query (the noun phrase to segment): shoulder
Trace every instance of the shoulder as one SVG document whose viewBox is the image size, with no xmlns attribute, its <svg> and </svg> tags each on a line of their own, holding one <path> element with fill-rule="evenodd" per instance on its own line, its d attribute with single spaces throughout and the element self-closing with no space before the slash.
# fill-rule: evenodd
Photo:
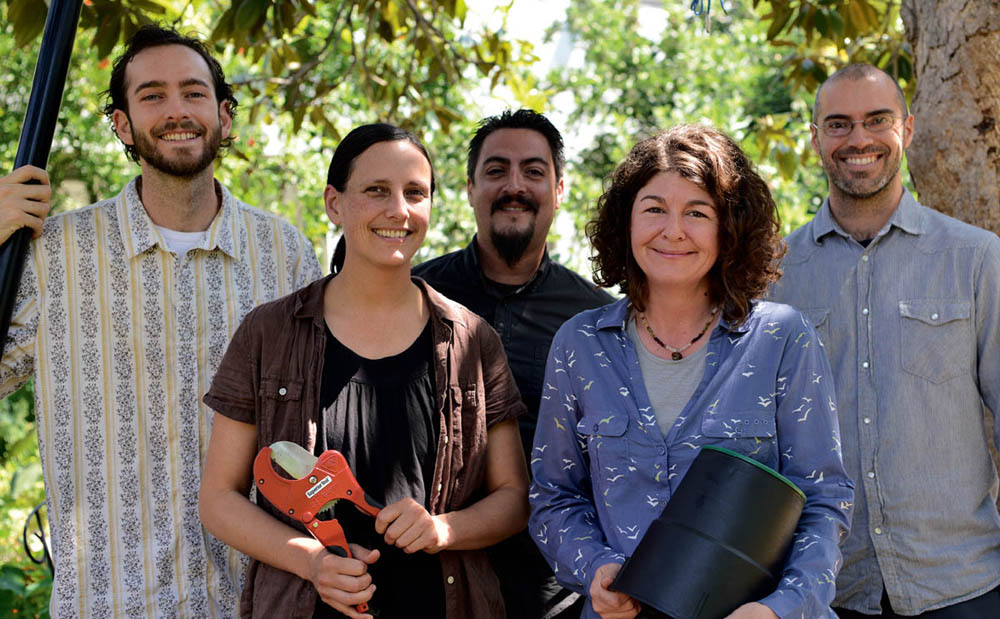
<svg viewBox="0 0 1000 619">
<path fill-rule="evenodd" d="M 782 261 L 782 267 L 784 268 L 789 265 L 793 265 L 807 260 L 816 250 L 819 247 L 815 241 L 813 232 L 814 220 L 810 220 L 784 238 L 787 250 L 786 254 Z"/>
<path fill-rule="evenodd" d="M 419 276 L 423 279 L 427 280 L 431 277 L 452 271 L 464 250 L 458 250 L 427 260 L 412 268 L 412 273 Z"/>
<path fill-rule="evenodd" d="M 246 329 L 264 336 L 272 337 L 288 324 L 294 320 L 297 313 L 310 299 L 322 299 L 323 290 L 330 276 L 316 280 L 302 288 L 279 298 L 262 303 L 248 312 L 241 325 L 241 329 Z"/>
<path fill-rule="evenodd" d="M 445 296 L 437 290 L 420 275 L 413 274 L 412 278 L 424 291 L 428 302 L 435 313 L 454 324 L 456 328 L 465 329 L 472 333 L 488 332 L 493 333 L 492 327 L 481 317 L 459 303 Z"/>
<path fill-rule="evenodd" d="M 788 304 L 769 301 L 756 301 L 742 328 L 758 335 L 770 335 L 774 339 L 781 339 L 776 336 L 780 335 L 787 338 L 791 333 L 803 330 L 803 328 L 813 330 L 813 326 L 805 315 L 798 309 Z"/>
<path fill-rule="evenodd" d="M 258 230 L 262 228 L 274 230 L 283 237 L 302 244 L 309 244 L 305 237 L 300 230 L 279 215 L 251 205 L 233 197 L 231 203 L 234 218 L 249 229 Z"/>
<path fill-rule="evenodd" d="M 565 266 L 550 259 L 550 277 L 557 281 L 566 294 L 587 304 L 591 307 L 597 307 L 605 305 L 614 301 L 615 297 L 591 281 Z"/>
<path fill-rule="evenodd" d="M 913 206 L 923 219 L 925 238 L 925 250 L 930 251 L 955 247 L 974 246 L 989 247 L 995 251 L 1000 245 L 1000 239 L 992 232 L 977 226 L 967 223 L 929 207 L 918 203 Z"/>
<path fill-rule="evenodd" d="M 33 241 L 35 247 L 49 253 L 61 251 L 67 238 L 74 238 L 78 240 L 84 237 L 76 235 L 92 235 L 96 241 L 96 227 L 101 221 L 106 228 L 108 223 L 117 220 L 117 203 L 118 197 L 116 196 L 83 207 L 60 213 L 47 217 L 43 224 L 43 232 L 41 237 Z"/>
<path fill-rule="evenodd" d="M 611 328 L 621 328 L 624 324 L 628 309 L 628 301 L 627 297 L 602 306 L 582 311 L 565 321 L 556 333 L 554 342 L 563 343 L 594 339 L 600 329 Z"/>
</svg>

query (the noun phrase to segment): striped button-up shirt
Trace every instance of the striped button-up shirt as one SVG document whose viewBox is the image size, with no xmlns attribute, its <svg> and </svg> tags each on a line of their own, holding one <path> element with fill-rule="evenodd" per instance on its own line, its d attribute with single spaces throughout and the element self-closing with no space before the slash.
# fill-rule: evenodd
<svg viewBox="0 0 1000 619">
<path fill-rule="evenodd" d="M 200 474 L 210 434 L 212 411 L 200 402 L 241 319 L 257 304 L 290 293 L 321 275 L 310 243 L 293 227 L 274 216 L 239 202 L 221 185 L 222 205 L 201 243 L 181 257 L 169 251 L 141 203 L 133 179 L 118 197 L 47 219 L 42 237 L 34 241 L 24 270 L 12 322 L 0 365 L 0 396 L 5 396 L 34 376 L 38 437 L 47 495 L 56 576 L 50 606 L 52 617 L 235 617 L 246 559 L 205 532 L 196 513 Z"/>
<path fill-rule="evenodd" d="M 816 324 L 832 366 L 838 401 L 845 467 L 858 486 L 851 534 L 843 545 L 844 564 L 838 579 L 835 606 L 866 613 L 879 613 L 883 585 L 897 614 L 914 615 L 979 596 L 1000 584 L 1000 514 L 997 509 L 998 475 L 987 447 L 983 405 L 1000 414 L 1000 238 L 920 205 L 906 191 L 891 219 L 865 248 L 836 223 L 826 201 L 813 220 L 788 237 L 789 252 L 783 263 L 784 275 L 772 290 L 775 299 L 797 306 Z M 994 436 L 1000 440 L 1000 427 L 993 426 Z"/>
</svg>

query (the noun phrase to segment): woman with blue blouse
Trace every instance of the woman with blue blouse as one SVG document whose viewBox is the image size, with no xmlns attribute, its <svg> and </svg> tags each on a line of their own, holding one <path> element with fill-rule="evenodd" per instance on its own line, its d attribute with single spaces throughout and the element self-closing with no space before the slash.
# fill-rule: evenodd
<svg viewBox="0 0 1000 619">
<path fill-rule="evenodd" d="M 760 600 L 743 605 L 730 615 L 731 619 L 836 617 L 829 608 L 841 559 L 838 542 L 848 533 L 854 488 L 842 465 L 834 390 L 829 364 L 813 326 L 793 307 L 757 300 L 778 276 L 782 247 L 775 205 L 766 185 L 739 147 L 721 132 L 702 126 L 681 126 L 639 142 L 615 172 L 587 232 L 593 244 L 596 279 L 603 286 L 618 285 L 626 297 L 611 305 L 579 314 L 561 327 L 551 347 L 533 451 L 530 531 L 562 583 L 590 598 L 584 617 L 631 618 L 640 611 L 638 602 L 609 588 L 626 557 L 632 554 L 651 522 L 660 515 L 702 445 L 716 445 L 744 454 L 782 473 L 804 491 L 807 498 L 777 590 Z"/>
</svg>

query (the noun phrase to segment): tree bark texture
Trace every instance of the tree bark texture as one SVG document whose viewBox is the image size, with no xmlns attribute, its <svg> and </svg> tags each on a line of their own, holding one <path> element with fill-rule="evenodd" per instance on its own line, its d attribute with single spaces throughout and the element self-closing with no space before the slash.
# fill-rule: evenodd
<svg viewBox="0 0 1000 619">
<path fill-rule="evenodd" d="M 911 110 L 915 117 L 915 135 L 907 154 L 909 168 L 921 203 L 965 221 L 1000 234 L 1000 0 L 902 0 L 901 11 L 906 34 L 914 54 L 917 84 Z"/>
</svg>

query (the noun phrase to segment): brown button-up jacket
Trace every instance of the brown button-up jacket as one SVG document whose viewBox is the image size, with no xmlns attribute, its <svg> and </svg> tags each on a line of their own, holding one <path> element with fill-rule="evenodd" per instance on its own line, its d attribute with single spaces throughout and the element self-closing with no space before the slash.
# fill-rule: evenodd
<svg viewBox="0 0 1000 619">
<path fill-rule="evenodd" d="M 248 315 L 235 334 L 204 401 L 216 411 L 238 421 L 258 425 L 258 449 L 280 440 L 294 441 L 313 453 L 321 412 L 320 395 L 326 339 L 322 300 L 328 276 L 284 298 L 259 306 Z M 434 354 L 433 362 L 440 429 L 429 511 L 434 515 L 464 508 L 482 496 L 488 427 L 519 416 L 525 409 L 509 369 L 501 342 L 491 327 L 474 313 L 440 295 L 419 278 L 414 278 L 429 305 Z M 448 619 L 504 617 L 504 611 L 498 581 L 483 550 L 469 551 L 442 551 L 439 555 L 441 566 Z M 312 584 L 289 573 L 255 560 L 250 565 L 241 602 L 241 617 L 311 618 L 318 597 Z M 302 526 L 258 499 L 263 508 L 280 520 L 304 532 Z"/>
</svg>

